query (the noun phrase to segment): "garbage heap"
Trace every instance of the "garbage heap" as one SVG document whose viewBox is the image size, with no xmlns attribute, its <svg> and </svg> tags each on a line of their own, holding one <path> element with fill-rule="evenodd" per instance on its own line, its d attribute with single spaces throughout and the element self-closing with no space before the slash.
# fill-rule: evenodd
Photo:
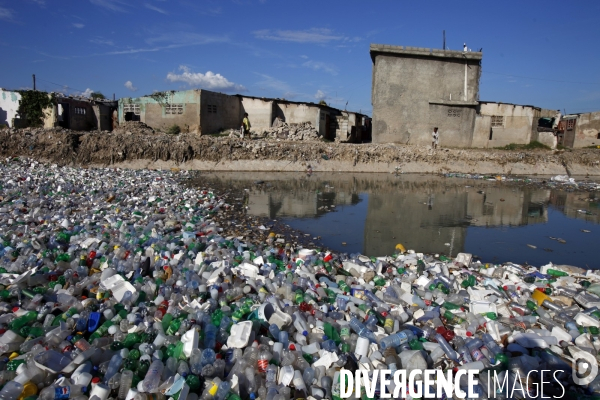
<svg viewBox="0 0 600 400">
<path fill-rule="evenodd" d="M 274 139 L 279 139 L 295 141 L 312 141 L 319 140 L 321 136 L 318 131 L 313 126 L 310 122 L 295 123 L 289 124 L 283 121 L 279 118 L 276 118 L 271 129 L 263 131 L 263 137 Z"/>
<path fill-rule="evenodd" d="M 335 254 L 318 249 L 296 248 L 273 235 L 260 244 L 229 235 L 230 225 L 218 226 L 214 217 L 233 211 L 226 199 L 209 190 L 186 187 L 181 174 L 168 171 L 58 168 L 27 160 L 8 159 L 0 165 L 0 399 L 128 399 L 220 400 L 253 399 L 341 399 L 340 370 L 361 371 L 371 374 L 380 369 L 413 371 L 437 368 L 456 375 L 462 370 L 478 371 L 479 384 L 470 388 L 481 398 L 525 398 L 537 390 L 547 396 L 582 399 L 588 394 L 600 393 L 600 378 L 575 374 L 582 368 L 596 365 L 600 319 L 600 277 L 591 271 L 549 264 L 538 268 L 507 263 L 498 265 L 482 263 L 463 253 L 454 258 L 417 253 L 398 246 L 392 256 L 370 257 L 359 254 Z M 361 386 L 349 398 L 398 397 L 419 388 L 397 388 L 393 380 L 369 397 Z M 424 390 L 437 384 L 423 379 L 416 386 Z M 460 380 L 461 390 L 470 389 Z"/>
<path fill-rule="evenodd" d="M 117 134 L 134 135 L 132 134 L 150 135 L 155 134 L 155 130 L 151 127 L 142 122 L 136 121 L 126 121 L 119 124 L 112 132 Z"/>
</svg>

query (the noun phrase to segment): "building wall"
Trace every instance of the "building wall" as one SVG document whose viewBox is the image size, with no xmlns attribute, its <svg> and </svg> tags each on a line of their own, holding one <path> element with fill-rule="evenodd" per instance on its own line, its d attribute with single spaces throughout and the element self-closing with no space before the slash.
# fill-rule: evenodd
<svg viewBox="0 0 600 400">
<path fill-rule="evenodd" d="M 119 116 L 119 123 L 124 123 L 127 110 L 130 106 L 139 106 L 139 120 L 153 128 L 158 129 L 165 130 L 174 125 L 178 125 L 183 132 L 198 132 L 200 128 L 199 106 L 200 104 L 200 90 L 190 90 L 188 91 L 181 91 L 163 92 L 162 95 L 151 96 L 146 96 L 138 98 L 126 98 L 120 99 L 118 104 Z"/>
<path fill-rule="evenodd" d="M 254 131 L 261 132 L 267 130 L 271 127 L 274 120 L 274 104 L 273 100 L 265 99 L 259 99 L 244 97 L 240 96 L 241 102 L 241 107 L 239 119 L 238 128 L 241 126 L 241 122 L 243 118 L 243 113 L 248 113 L 251 124 L 251 130 Z"/>
<path fill-rule="evenodd" d="M 479 114 L 476 118 L 472 147 L 481 147 L 486 148 L 501 147 L 511 143 L 522 144 L 528 144 L 532 139 L 532 130 L 534 126 L 537 131 L 537 121 L 540 114 L 539 109 L 530 106 L 526 106 L 498 103 L 481 103 L 479 107 Z M 492 126 L 492 116 L 503 116 L 503 126 Z"/>
<path fill-rule="evenodd" d="M 241 103 L 239 97 L 235 96 L 231 96 L 224 94 L 202 90 L 200 94 L 200 102 L 201 106 L 200 113 L 200 132 L 203 134 L 209 134 L 218 133 L 228 129 L 240 129 L 242 120 Z M 216 112 L 211 112 L 211 106 L 216 108 Z"/>
<path fill-rule="evenodd" d="M 104 104 L 96 104 L 92 106 L 98 123 L 97 128 L 100 131 L 112 131 L 112 107 Z"/>
<path fill-rule="evenodd" d="M 600 145 L 600 111 L 597 112 L 581 114 L 577 117 L 574 148 L 579 148 Z"/>
<path fill-rule="evenodd" d="M 407 48 L 371 45 L 371 53 L 374 60 L 372 91 L 373 115 L 373 142 L 380 143 L 389 142 L 419 144 L 424 145 L 431 144 L 431 133 L 435 125 L 442 132 L 453 132 L 447 136 L 445 143 L 440 135 L 440 145 L 455 147 L 469 145 L 474 123 L 475 111 L 465 111 L 461 117 L 460 129 L 470 126 L 470 130 L 458 131 L 456 117 L 442 117 L 443 108 L 437 106 L 442 105 L 458 109 L 473 108 L 477 105 L 478 96 L 481 53 L 467 53 L 437 50 Z M 467 72 L 467 88 L 465 101 L 465 68 Z M 468 118 L 473 118 L 469 123 Z"/>
<path fill-rule="evenodd" d="M 461 107 L 433 104 L 429 104 L 429 114 L 430 128 L 425 138 L 428 142 L 424 142 L 420 138 L 418 144 L 427 144 L 431 145 L 433 128 L 438 126 L 439 138 L 439 147 L 471 147 L 476 111 L 475 107 Z M 411 138 L 410 144 L 414 144 Z"/>
<path fill-rule="evenodd" d="M 13 128 L 13 119 L 17 117 L 17 112 L 21 98 L 20 94 L 16 92 L 0 89 L 0 125 L 6 125 Z"/>
<path fill-rule="evenodd" d="M 274 117 L 278 116 L 283 119 L 283 121 L 289 124 L 298 123 L 309 122 L 318 129 L 319 128 L 320 114 L 320 109 L 317 105 L 312 106 L 307 104 L 298 104 L 292 103 L 276 102 L 277 104 L 275 108 L 276 114 Z"/>
<path fill-rule="evenodd" d="M 536 141 L 537 141 L 551 148 L 552 149 L 556 149 L 558 143 L 557 136 L 552 132 L 537 132 L 537 137 Z"/>
</svg>

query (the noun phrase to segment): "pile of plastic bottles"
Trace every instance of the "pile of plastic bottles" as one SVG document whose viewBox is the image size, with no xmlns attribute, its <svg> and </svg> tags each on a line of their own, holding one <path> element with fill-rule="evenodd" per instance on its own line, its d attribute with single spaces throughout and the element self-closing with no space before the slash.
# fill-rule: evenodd
<svg viewBox="0 0 600 400">
<path fill-rule="evenodd" d="M 316 399 L 340 399 L 340 370 L 408 370 L 442 369 L 454 373 L 462 369 L 479 371 L 478 398 L 530 398 L 542 378 L 545 396 L 574 396 L 580 399 L 600 391 L 600 381 L 592 372 L 583 378 L 577 359 L 594 366 L 600 345 L 600 276 L 589 271 L 551 264 L 538 268 L 507 263 L 500 265 L 484 264 L 463 253 L 452 259 L 406 251 L 400 244 L 394 255 L 374 258 L 356 254 L 336 254 L 293 246 L 271 238 L 263 243 L 252 243 L 241 237 L 230 237 L 226 227 L 215 224 L 215 215 L 227 214 L 233 208 L 215 192 L 187 187 L 181 180 L 184 174 L 167 171 L 59 168 L 27 160 L 5 160 L 0 170 L 0 400 L 33 399 L 155 400 Z M 489 378 L 510 383 L 501 390 L 490 390 Z M 557 381 L 529 371 L 557 370 Z M 353 391 L 351 398 L 368 398 L 364 391 Z M 395 390 L 393 381 L 383 390 L 389 394 Z"/>
</svg>

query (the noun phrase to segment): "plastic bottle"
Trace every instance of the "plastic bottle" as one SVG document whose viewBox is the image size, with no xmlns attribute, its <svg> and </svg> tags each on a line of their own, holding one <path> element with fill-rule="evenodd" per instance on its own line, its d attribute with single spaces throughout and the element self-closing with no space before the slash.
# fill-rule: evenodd
<svg viewBox="0 0 600 400">
<path fill-rule="evenodd" d="M 150 393 L 154 393 L 157 391 L 161 381 L 160 380 L 164 368 L 164 364 L 159 360 L 154 360 L 150 366 L 142 384 L 142 389 L 146 392 Z"/>
</svg>

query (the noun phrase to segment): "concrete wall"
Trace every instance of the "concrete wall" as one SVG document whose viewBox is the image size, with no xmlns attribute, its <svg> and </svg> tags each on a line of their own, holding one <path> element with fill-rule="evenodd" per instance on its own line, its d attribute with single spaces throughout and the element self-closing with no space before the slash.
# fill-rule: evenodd
<svg viewBox="0 0 600 400">
<path fill-rule="evenodd" d="M 310 122 L 315 127 L 318 129 L 320 118 L 320 107 L 306 104 L 301 104 L 278 102 L 276 100 L 275 113 L 274 118 L 278 116 L 285 122 L 289 124 L 296 123 Z"/>
<path fill-rule="evenodd" d="M 557 136 L 552 132 L 537 132 L 537 141 L 545 145 L 550 147 L 552 149 L 556 149 L 558 143 Z"/>
<path fill-rule="evenodd" d="M 500 103 L 481 103 L 479 107 L 479 113 L 476 118 L 472 147 L 488 148 L 501 147 L 511 143 L 522 144 L 528 144 L 532 140 L 533 130 L 534 126 L 537 134 L 537 123 L 540 114 L 539 110 L 531 106 L 525 106 Z M 492 116 L 500 116 L 504 117 L 504 124 L 502 127 L 496 126 L 492 127 L 491 122 Z"/>
<path fill-rule="evenodd" d="M 597 112 L 581 114 L 577 118 L 574 144 L 573 148 L 579 148 L 600 145 L 600 111 Z"/>
<path fill-rule="evenodd" d="M 413 138 L 420 141 L 418 143 L 431 145 L 433 128 L 438 126 L 439 138 L 439 147 L 471 147 L 476 111 L 475 107 L 459 107 L 435 104 L 429 104 L 429 123 L 431 126 L 426 138 L 428 141 L 423 143 L 421 138 Z M 409 143 L 414 144 L 412 137 Z"/>
<path fill-rule="evenodd" d="M 190 91 L 168 92 L 164 92 L 158 95 L 152 97 L 148 96 L 137 98 L 124 98 L 119 100 L 118 105 L 119 124 L 125 122 L 125 115 L 124 106 L 129 104 L 138 105 L 140 110 L 139 121 L 145 123 L 153 128 L 164 130 L 174 125 L 178 125 L 183 132 L 199 132 L 200 126 L 200 90 L 188 90 Z M 176 111 L 172 111 L 174 106 L 182 105 L 182 112 Z"/>
<path fill-rule="evenodd" d="M 0 125 L 6 125 L 13 128 L 13 119 L 17 117 L 17 112 L 21 98 L 20 94 L 16 92 L 0 89 Z"/>
<path fill-rule="evenodd" d="M 432 128 L 437 125 L 441 132 L 457 132 L 446 136 L 446 142 L 440 135 L 440 144 L 449 147 L 470 145 L 475 113 L 467 110 L 476 108 L 478 97 L 481 53 L 465 53 L 453 51 L 407 48 L 392 46 L 371 45 L 371 55 L 373 62 L 372 100 L 373 108 L 373 142 L 378 143 L 392 142 L 430 145 Z M 457 124 L 456 117 L 442 116 L 438 104 L 462 110 L 460 129 Z M 465 69 L 467 90 L 465 95 Z"/>
<path fill-rule="evenodd" d="M 228 129 L 240 129 L 242 120 L 241 104 L 240 99 L 236 96 L 231 96 L 224 94 L 202 90 L 200 94 L 200 102 L 201 106 L 200 115 L 200 133 L 207 134 L 218 133 Z M 216 106 L 216 112 L 210 112 L 210 106 Z"/>
<path fill-rule="evenodd" d="M 259 99 L 244 97 L 240 97 L 241 101 L 241 107 L 239 119 L 239 123 L 240 127 L 242 122 L 244 112 L 248 113 L 251 124 L 251 131 L 255 131 L 259 132 L 267 130 L 271 127 L 274 120 L 274 101 L 267 99 Z"/>
</svg>

